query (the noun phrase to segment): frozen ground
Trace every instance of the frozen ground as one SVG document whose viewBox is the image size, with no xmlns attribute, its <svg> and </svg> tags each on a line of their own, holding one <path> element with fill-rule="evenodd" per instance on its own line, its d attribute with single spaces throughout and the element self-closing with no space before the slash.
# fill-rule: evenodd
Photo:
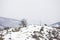
<svg viewBox="0 0 60 40">
<path fill-rule="evenodd" d="M 12 30 L 15 30 L 15 28 L 10 28 L 9 31 L 8 29 L 8 33 L 6 33 L 7 31 L 5 29 L 3 32 L 4 37 L 3 35 L 4 40 L 56 40 L 60 40 L 59 37 L 60 39 L 60 36 L 58 36 L 58 39 L 54 37 L 56 36 L 57 38 L 57 34 L 60 35 L 60 33 L 57 33 L 57 30 L 54 28 L 53 28 L 46 26 L 42 26 L 44 27 L 40 26 L 34 25 L 36 26 L 32 25 L 29 25 L 31 26 L 24 27 L 20 29 L 16 32 L 12 32 Z M 52 33 L 53 29 L 55 31 L 55 35 L 53 34 Z M 32 37 L 35 35 L 37 37 Z M 17 29 L 19 28 L 16 28 L 16 30 Z M 0 31 L 0 33 L 1 33 L 1 32 Z"/>
</svg>

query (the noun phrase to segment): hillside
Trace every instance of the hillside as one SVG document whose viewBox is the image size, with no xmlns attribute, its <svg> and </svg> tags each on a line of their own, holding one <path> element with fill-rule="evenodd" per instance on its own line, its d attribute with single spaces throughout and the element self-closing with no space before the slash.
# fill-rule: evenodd
<svg viewBox="0 0 60 40">
<path fill-rule="evenodd" d="M 60 40 L 60 32 L 57 29 L 46 26 L 43 26 L 43 27 L 42 26 L 37 26 L 37 25 L 30 25 L 26 27 L 20 28 L 18 31 L 15 30 L 16 28 L 12 28 L 8 30 L 8 33 L 6 34 L 6 31 L 4 29 L 3 34 L 5 35 L 3 36 L 4 40 L 53 40 L 54 39 L 54 40 L 58 40 L 58 39 Z M 12 30 L 15 30 L 15 32 L 12 32 Z M 59 36 L 57 36 L 58 34 Z M 54 34 L 51 33 L 54 33 Z M 18 28 L 17 28 L 18 29 Z M 57 32 L 58 32 L 58 33 Z M 55 34 L 55 35 L 54 34 Z M 52 37 L 52 38 L 51 38 Z"/>
<path fill-rule="evenodd" d="M 21 23 L 19 20 L 9 18 L 1 17 L 0 18 L 0 27 L 19 27 Z"/>
</svg>

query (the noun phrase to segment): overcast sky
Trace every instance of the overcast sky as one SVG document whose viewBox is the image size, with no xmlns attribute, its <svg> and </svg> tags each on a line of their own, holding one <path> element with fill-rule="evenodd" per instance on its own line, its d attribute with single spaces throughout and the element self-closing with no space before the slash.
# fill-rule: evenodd
<svg viewBox="0 0 60 40">
<path fill-rule="evenodd" d="M 20 20 L 24 18 L 27 19 L 28 23 L 30 24 L 34 23 L 32 24 L 39 24 L 40 22 L 45 23 L 49 24 L 47 25 L 52 24 L 56 22 L 59 22 L 60 20 L 60 0 L 0 0 L 0 17 L 4 17 L 17 19 Z"/>
</svg>

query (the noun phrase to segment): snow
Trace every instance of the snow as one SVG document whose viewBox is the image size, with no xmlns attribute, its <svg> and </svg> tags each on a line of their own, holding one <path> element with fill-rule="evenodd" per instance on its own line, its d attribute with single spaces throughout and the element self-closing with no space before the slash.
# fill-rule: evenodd
<svg viewBox="0 0 60 40">
<path fill-rule="evenodd" d="M 3 35 L 4 40 L 10 40 L 9 38 L 11 37 L 11 40 L 33 40 L 37 40 L 35 38 L 31 38 L 33 37 L 31 36 L 35 34 L 32 32 L 37 31 L 39 32 L 42 27 L 43 26 L 41 26 L 33 25 L 29 25 L 29 26 L 21 28 L 18 32 L 12 32 L 12 29 L 15 29 L 13 28 L 9 29 L 10 32 L 7 34 L 5 34 L 6 31 L 4 29 L 4 37 Z M 45 36 L 49 33 L 46 31 L 50 31 L 48 30 L 52 31 L 53 29 L 53 28 L 46 26 L 44 26 L 43 25 L 44 29 L 45 30 L 41 32 L 44 33 L 43 36 L 45 38 L 39 38 L 40 40 L 44 39 L 43 40 L 47 39 L 47 40 L 49 39 Z M 38 36 L 42 34 L 36 33 Z"/>
<path fill-rule="evenodd" d="M 12 19 L 10 18 L 0 17 L 0 27 L 4 27 L 2 28 L 7 27 L 19 27 L 21 23 L 20 20 Z"/>
</svg>

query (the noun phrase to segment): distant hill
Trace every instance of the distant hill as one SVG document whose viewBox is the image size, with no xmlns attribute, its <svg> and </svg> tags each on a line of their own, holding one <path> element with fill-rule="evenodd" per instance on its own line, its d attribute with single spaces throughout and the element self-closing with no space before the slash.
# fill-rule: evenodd
<svg viewBox="0 0 60 40">
<path fill-rule="evenodd" d="M 0 17 L 0 28 L 3 27 L 19 27 L 21 23 L 20 20 L 12 19 L 10 18 Z"/>
<path fill-rule="evenodd" d="M 49 25 L 55 27 L 60 27 L 60 22 L 56 22 L 56 23 Z"/>
</svg>

